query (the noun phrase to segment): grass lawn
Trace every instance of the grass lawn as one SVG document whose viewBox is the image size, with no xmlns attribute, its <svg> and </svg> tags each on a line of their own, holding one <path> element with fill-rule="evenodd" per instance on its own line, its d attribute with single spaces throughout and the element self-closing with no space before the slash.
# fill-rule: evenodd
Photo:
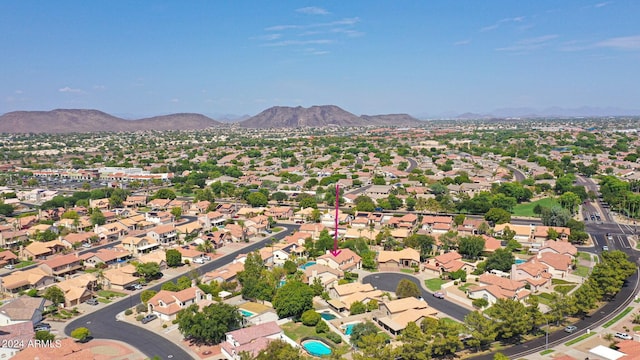
<svg viewBox="0 0 640 360">
<path fill-rule="evenodd" d="M 413 269 L 401 269 L 400 271 L 404 273 L 413 274 L 415 274 L 415 270 Z"/>
<path fill-rule="evenodd" d="M 574 274 L 583 277 L 587 277 L 589 273 L 589 269 L 587 266 L 579 265 L 578 265 L 574 271 Z"/>
<path fill-rule="evenodd" d="M 546 355 L 551 353 L 555 350 L 553 349 L 548 349 L 546 350 L 545 350 L 541 352 L 540 351 L 540 355 Z"/>
<path fill-rule="evenodd" d="M 628 314 L 630 312 L 633 310 L 633 307 L 627 307 L 627 308 L 615 317 L 604 324 L 603 327 L 607 328 L 611 326 Z"/>
<path fill-rule="evenodd" d="M 560 293 L 565 294 L 566 294 L 577 286 L 576 284 L 571 284 L 573 285 L 561 285 L 555 286 L 554 290 Z"/>
<path fill-rule="evenodd" d="M 566 346 L 570 346 L 579 342 L 592 336 L 596 334 L 597 333 L 593 331 L 588 334 L 585 334 L 567 342 L 568 343 L 565 343 Z"/>
<path fill-rule="evenodd" d="M 98 296 L 106 298 L 113 297 L 122 297 L 127 295 L 119 292 L 107 290 L 101 290 L 97 292 L 97 294 Z"/>
<path fill-rule="evenodd" d="M 589 261 L 591 260 L 591 254 L 584 252 L 579 252 L 578 255 L 579 258 L 584 260 Z"/>
<path fill-rule="evenodd" d="M 547 305 L 551 305 L 550 304 L 551 295 L 547 293 L 539 293 L 541 294 L 533 295 L 529 295 L 537 297 L 539 303 Z"/>
<path fill-rule="evenodd" d="M 319 337 L 326 340 L 330 344 L 336 344 L 327 338 L 327 333 L 323 333 L 317 334 L 315 331 L 315 327 L 306 326 L 301 323 L 288 322 L 280 326 L 286 335 L 295 341 L 299 341 L 301 339 L 305 337 Z M 339 343 L 333 346 L 339 346 Z"/>
<path fill-rule="evenodd" d="M 543 207 L 552 207 L 555 205 L 559 205 L 555 199 L 551 198 L 544 198 L 537 201 L 533 202 L 518 204 L 514 207 L 513 212 L 513 216 L 518 216 L 539 217 L 533 211 L 534 207 L 538 204 Z"/>
<path fill-rule="evenodd" d="M 16 267 L 14 268 L 18 269 L 26 267 L 34 264 L 36 262 L 30 261 L 22 261 L 14 266 Z"/>
<path fill-rule="evenodd" d="M 471 283 L 466 283 L 458 287 L 459 290 L 463 292 L 467 292 L 466 291 L 469 286 L 474 285 Z"/>
<path fill-rule="evenodd" d="M 442 284 L 446 283 L 445 282 L 445 281 L 439 278 L 432 278 L 434 279 L 429 279 L 425 280 L 425 285 L 429 290 L 433 291 L 437 291 L 441 289 Z"/>
<path fill-rule="evenodd" d="M 565 280 L 562 279 L 552 278 L 552 285 L 560 285 L 575 284 L 575 283 Z"/>
</svg>

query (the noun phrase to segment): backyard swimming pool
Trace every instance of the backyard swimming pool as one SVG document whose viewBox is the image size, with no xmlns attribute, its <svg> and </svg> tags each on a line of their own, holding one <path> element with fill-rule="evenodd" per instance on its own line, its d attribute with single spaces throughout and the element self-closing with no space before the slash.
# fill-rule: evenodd
<svg viewBox="0 0 640 360">
<path fill-rule="evenodd" d="M 304 270 L 309 267 L 316 264 L 316 262 L 311 261 L 306 263 L 305 264 L 300 266 L 301 269 Z"/>
<path fill-rule="evenodd" d="M 345 335 L 351 335 L 353 330 L 353 327 L 359 323 L 351 323 L 349 324 L 343 325 L 341 328 L 345 330 Z"/>
<path fill-rule="evenodd" d="M 255 313 L 242 309 L 239 309 L 239 310 L 242 315 L 242 316 L 246 317 L 250 317 L 255 315 Z"/>
<path fill-rule="evenodd" d="M 321 315 L 321 317 L 326 320 L 331 320 L 336 319 L 336 315 L 333 314 L 328 312 L 323 312 L 319 314 Z"/>
<path fill-rule="evenodd" d="M 314 356 L 322 356 L 331 354 L 331 350 L 329 346 L 320 341 L 316 340 L 306 340 L 302 342 L 302 347 L 310 354 Z"/>
</svg>

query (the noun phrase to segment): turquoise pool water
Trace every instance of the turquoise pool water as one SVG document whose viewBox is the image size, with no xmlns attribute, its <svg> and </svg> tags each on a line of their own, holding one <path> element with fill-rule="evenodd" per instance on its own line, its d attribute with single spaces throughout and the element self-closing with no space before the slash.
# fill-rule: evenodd
<svg viewBox="0 0 640 360">
<path fill-rule="evenodd" d="M 316 264 L 316 262 L 311 261 L 306 263 L 305 264 L 300 266 L 300 267 L 302 270 L 306 270 L 306 268 Z"/>
<path fill-rule="evenodd" d="M 526 262 L 526 260 L 522 259 L 515 259 L 515 264 L 518 265 Z"/>
<path fill-rule="evenodd" d="M 337 317 L 333 314 L 328 312 L 323 312 L 319 314 L 321 315 L 321 317 L 326 320 L 332 320 L 336 318 Z"/>
<path fill-rule="evenodd" d="M 303 348 L 310 354 L 314 356 L 322 356 L 331 354 L 331 349 L 327 345 L 320 341 L 314 340 L 306 340 L 302 342 Z"/>
<path fill-rule="evenodd" d="M 249 311 L 243 309 L 239 309 L 240 313 L 241 311 L 242 316 L 246 317 L 250 317 L 254 315 L 255 315 L 255 314 Z"/>
<path fill-rule="evenodd" d="M 353 324 L 348 324 L 342 327 L 345 329 L 345 335 L 351 335 L 353 330 L 353 327 L 357 324 L 355 323 L 351 323 Z"/>
</svg>

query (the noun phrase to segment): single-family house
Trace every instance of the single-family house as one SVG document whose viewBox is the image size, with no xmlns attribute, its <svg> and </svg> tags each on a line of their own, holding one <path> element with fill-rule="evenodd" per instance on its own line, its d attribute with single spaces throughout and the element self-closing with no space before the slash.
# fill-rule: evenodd
<svg viewBox="0 0 640 360">
<path fill-rule="evenodd" d="M 398 335 L 411 322 L 419 323 L 426 318 L 436 318 L 438 311 L 428 306 L 427 302 L 413 297 L 408 297 L 387 302 L 380 304 L 379 308 L 383 315 L 378 317 L 377 321 L 380 326 L 394 335 Z"/>
<path fill-rule="evenodd" d="M 165 290 L 161 290 L 147 302 L 149 311 L 149 313 L 156 314 L 161 319 L 165 321 L 173 321 L 179 311 L 193 304 L 197 304 L 206 299 L 204 292 L 194 285 L 186 289 L 175 292 Z"/>
<path fill-rule="evenodd" d="M 420 263 L 420 253 L 416 250 L 412 248 L 405 248 L 400 251 L 388 251 L 382 250 L 378 252 L 377 260 L 378 262 L 378 269 L 381 271 L 399 271 L 406 268 L 418 267 Z"/>
<path fill-rule="evenodd" d="M 163 246 L 167 246 L 171 244 L 177 240 L 177 230 L 173 224 L 168 224 L 164 225 L 159 225 L 151 229 L 147 232 L 147 236 L 151 237 L 153 239 L 158 243 Z"/>
<path fill-rule="evenodd" d="M 55 277 L 64 277 L 68 275 L 71 275 L 78 271 L 82 269 L 82 260 L 76 252 L 71 254 L 63 255 L 57 255 L 47 260 L 42 262 L 40 266 L 46 273 Z"/>
<path fill-rule="evenodd" d="M 22 323 L 28 323 L 32 329 L 37 323 L 42 322 L 45 306 L 48 301 L 40 297 L 31 297 L 24 295 L 4 303 L 0 307 L 0 326 L 4 327 L 4 326 Z"/>
<path fill-rule="evenodd" d="M 55 281 L 54 277 L 38 267 L 25 270 L 17 270 L 1 278 L 0 279 L 2 283 L 2 288 L 3 292 L 11 294 L 19 293 L 20 291 L 32 289 L 41 289 L 54 283 Z"/>
<path fill-rule="evenodd" d="M 220 344 L 222 353 L 228 360 L 240 360 L 240 353 L 247 353 L 252 357 L 256 357 L 259 352 L 267 348 L 269 342 L 276 340 L 284 340 L 295 347 L 298 347 L 295 342 L 287 337 L 275 321 L 274 321 L 244 328 L 226 333 L 226 340 Z"/>
<path fill-rule="evenodd" d="M 343 271 L 350 271 L 356 269 L 360 269 L 362 265 L 362 258 L 351 249 L 345 248 L 346 249 L 341 249 L 339 254 L 335 256 L 328 251 L 327 253 L 317 258 L 316 261 L 319 264 L 328 266 L 335 269 L 339 269 Z"/>
<path fill-rule="evenodd" d="M 56 284 L 64 293 L 65 303 L 65 307 L 69 307 L 76 306 L 84 302 L 93 297 L 93 293 L 97 288 L 97 277 L 93 274 L 87 273 L 76 277 L 70 278 Z"/>
<path fill-rule="evenodd" d="M 531 292 L 525 288 L 526 283 L 522 281 L 517 281 L 509 279 L 489 273 L 484 273 L 477 278 L 480 285 L 468 289 L 467 292 L 470 298 L 474 299 L 483 298 L 491 305 L 495 303 L 499 299 L 503 299 L 524 300 Z"/>
</svg>

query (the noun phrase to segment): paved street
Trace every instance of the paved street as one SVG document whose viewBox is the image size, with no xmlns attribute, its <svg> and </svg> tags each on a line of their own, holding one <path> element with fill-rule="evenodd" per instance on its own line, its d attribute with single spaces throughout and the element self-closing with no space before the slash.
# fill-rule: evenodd
<svg viewBox="0 0 640 360">
<path fill-rule="evenodd" d="M 116 320 L 117 315 L 140 302 L 139 297 L 137 293 L 128 297 L 100 308 L 93 312 L 74 320 L 63 329 L 68 336 L 73 329 L 83 326 L 89 328 L 95 338 L 113 339 L 124 342 L 133 346 L 150 358 L 157 355 L 162 359 L 189 359 L 193 356 L 176 344 L 157 334 L 142 327 L 125 322 Z M 298 225 L 278 224 L 286 230 L 272 236 L 262 239 L 212 261 L 197 268 L 198 273 L 202 274 L 230 263 L 238 254 L 254 251 L 263 247 L 272 241 L 272 238 L 281 239 L 290 234 Z M 162 283 L 148 288 L 159 292 Z M 174 278 L 183 275 L 178 273 Z M 163 283 L 170 280 L 166 279 Z"/>
</svg>

